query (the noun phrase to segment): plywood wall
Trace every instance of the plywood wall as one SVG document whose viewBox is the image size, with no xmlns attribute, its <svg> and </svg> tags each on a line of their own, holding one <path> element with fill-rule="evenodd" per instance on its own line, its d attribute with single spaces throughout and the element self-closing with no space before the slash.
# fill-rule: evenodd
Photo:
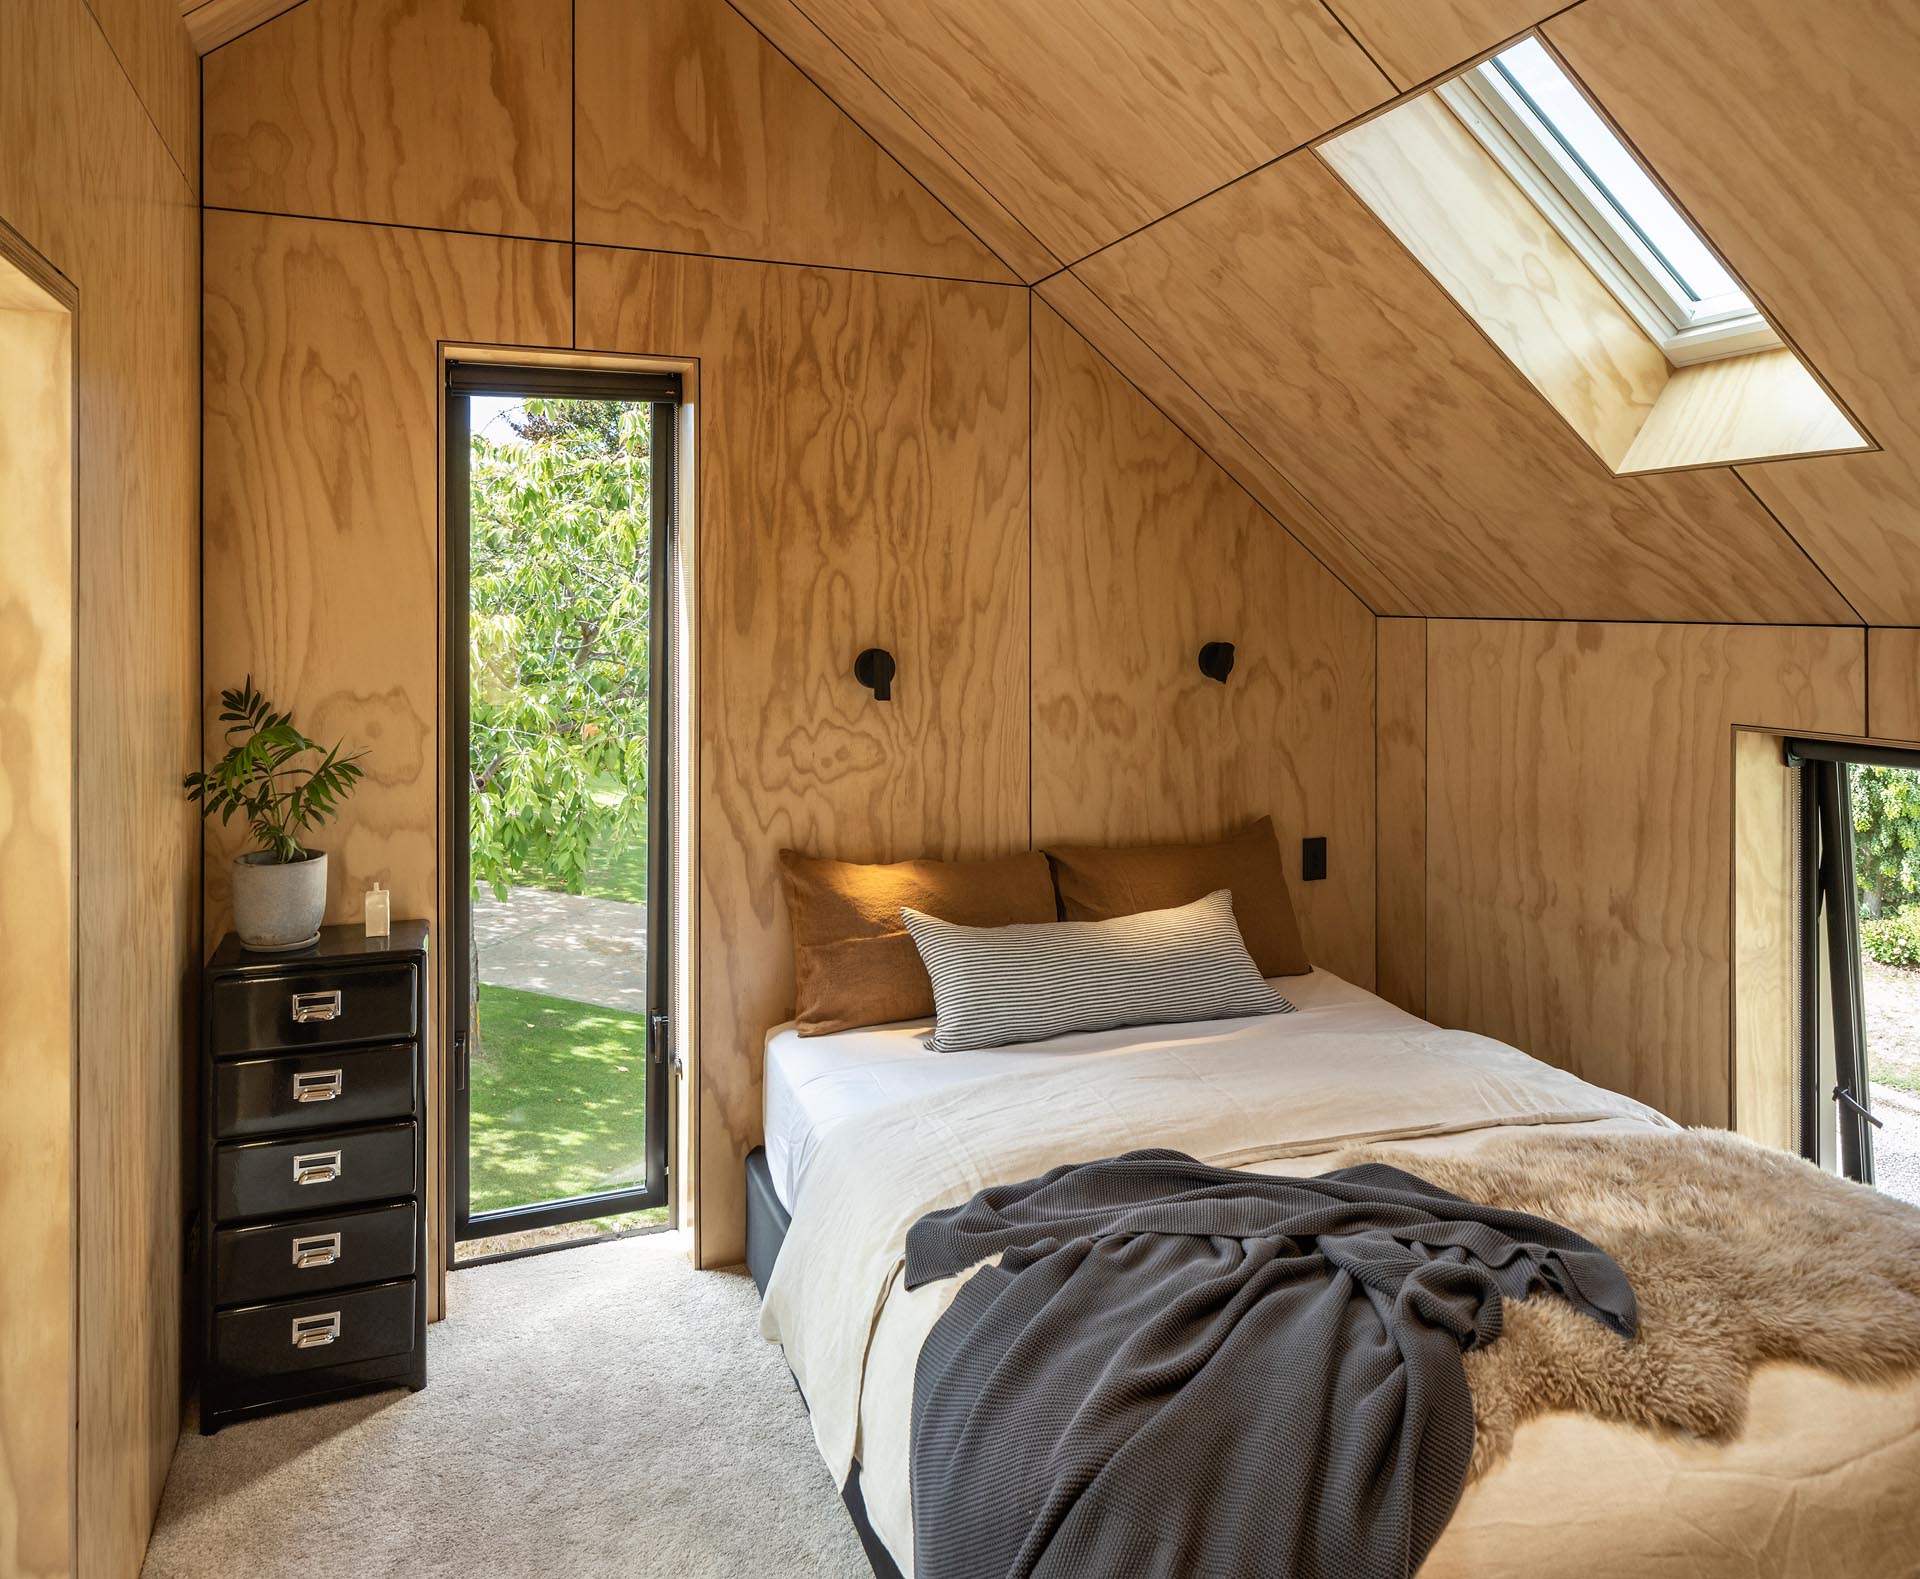
<svg viewBox="0 0 1920 1579">
<path fill-rule="evenodd" d="M 1427 624 L 1427 1015 L 1501 1038 L 1598 1083 L 1648 1101 L 1685 1123 L 1726 1125 L 1729 1107 L 1733 727 L 1860 734 L 1865 728 L 1864 633 L 1841 629 L 1434 621 Z"/>
<path fill-rule="evenodd" d="M 194 1047 L 192 1013 L 200 939 L 198 825 L 178 786 L 199 755 L 197 431 L 198 243 L 194 184 L 198 71 L 175 14 L 156 4 L 23 0 L 0 10 L 0 216 L 73 284 L 79 469 L 76 682 L 77 982 L 73 1223 L 77 1290 L 70 1473 L 56 1492 L 12 1453 L 26 1441 L 9 1412 L 36 1407 L 30 1394 L 0 1390 L 0 1509 L 32 1487 L 23 1517 L 0 1516 L 0 1572 L 114 1578 L 136 1574 L 180 1423 L 180 1335 L 184 1222 L 190 1193 L 181 1144 Z"/>
<path fill-rule="evenodd" d="M 1017 289 L 583 248 L 579 260 L 581 345 L 699 356 L 702 406 L 699 462 L 702 1040 L 700 1242 L 705 1261 L 737 1259 L 745 1213 L 741 1161 L 760 1134 L 759 1046 L 767 1029 L 792 1013 L 791 948 L 776 864 L 782 846 L 862 860 L 997 854 L 1027 844 L 1026 292 Z M 888 648 L 899 665 L 891 703 L 880 705 L 851 676 L 852 657 L 868 645 Z"/>
<path fill-rule="evenodd" d="M 1366 605 L 1201 452 L 739 14 L 714 0 L 673 0 L 638 27 L 620 7 L 580 4 L 573 81 L 484 71 L 544 26 L 512 7 L 315 0 L 209 58 L 209 189 L 229 208 L 206 221 L 207 691 L 252 671 L 323 734 L 373 744 L 373 772 L 334 834 L 331 919 L 352 919 L 369 880 L 387 881 L 406 912 L 431 915 L 440 827 L 433 769 L 444 750 L 436 704 L 438 400 L 430 384 L 436 342 L 511 343 L 697 359 L 701 1015 L 697 1067 L 698 1257 L 721 1265 L 742 1251 L 741 1157 L 759 1137 L 761 1039 L 791 1009 L 789 944 L 773 861 L 784 844 L 860 858 L 991 853 L 1028 845 L 1044 799 L 1050 831 L 1135 841 L 1198 832 L 1271 811 L 1287 836 L 1328 835 L 1333 875 L 1300 900 L 1316 953 L 1357 980 L 1373 973 L 1372 628 Z M 1067 819 L 1066 754 L 1100 744 L 1116 772 L 1199 703 L 1218 717 L 1150 787 L 1101 802 L 1097 825 Z M 466 144 L 413 131 L 391 72 L 431 54 L 438 92 L 486 110 Z M 569 216 L 513 209 L 509 195 L 551 190 L 524 171 L 572 115 L 579 200 Z M 1186 645 L 1217 622 L 1245 655 L 1226 693 L 1199 678 Z M 876 643 L 897 654 L 895 701 L 880 707 L 851 678 L 853 655 Z M 209 843 L 207 931 L 225 927 L 225 842 Z M 372 96 L 347 146 L 315 107 Z M 1154 630 L 1148 655 L 1107 619 L 1118 598 Z M 391 33 L 399 55 L 371 77 L 344 67 Z M 1029 615 L 1047 654 L 1044 692 L 1030 688 Z M 1111 690 L 1100 676 L 1109 654 L 1136 679 Z M 1098 590 L 1076 579 L 1089 555 L 1108 561 Z M 312 169 L 281 165 L 283 147 L 312 150 Z M 1029 508 L 1030 462 L 1050 502 Z"/>
<path fill-rule="evenodd" d="M 0 356 L 14 400 L 8 421 L 0 425 L 0 519 L 9 522 L 7 553 L 0 559 L 0 871 L 0 1002 L 5 1004 L 6 1036 L 0 1047 L 0 1214 L 10 1226 L 0 1279 L 0 1571 L 30 1575 L 70 1568 L 73 1513 L 76 1277 L 76 963 L 73 667 L 76 573 L 72 301 L 48 294 L 63 283 L 11 261 L 13 233 L 0 229 Z"/>
<path fill-rule="evenodd" d="M 1043 301 L 1035 303 L 1033 347 L 1032 819 L 1034 842 L 1115 843 L 1211 839 L 1264 814 L 1273 816 L 1287 867 L 1297 878 L 1302 837 L 1328 838 L 1328 878 L 1292 887 L 1311 958 L 1354 981 L 1373 982 L 1374 834 L 1372 770 L 1373 618 L 1354 596 Z M 1199 673 L 1197 651 L 1211 639 L 1235 643 L 1236 666 L 1224 686 Z"/>
</svg>

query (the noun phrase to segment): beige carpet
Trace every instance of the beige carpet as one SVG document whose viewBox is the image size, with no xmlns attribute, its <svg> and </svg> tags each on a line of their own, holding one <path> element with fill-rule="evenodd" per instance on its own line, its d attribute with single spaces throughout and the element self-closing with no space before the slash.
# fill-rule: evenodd
<svg viewBox="0 0 1920 1579">
<path fill-rule="evenodd" d="M 449 1275 L 450 1319 L 429 1329 L 429 1387 L 418 1396 L 395 1391 L 229 1427 L 209 1440 L 190 1427 L 174 1462 L 144 1572 L 146 1579 L 361 1579 L 379 1575 L 615 1579 L 787 1576 L 871 1577 L 778 1350 L 758 1337 L 756 1292 L 744 1272 L 695 1273 L 680 1238 L 664 1233 L 455 1272 Z"/>
</svg>

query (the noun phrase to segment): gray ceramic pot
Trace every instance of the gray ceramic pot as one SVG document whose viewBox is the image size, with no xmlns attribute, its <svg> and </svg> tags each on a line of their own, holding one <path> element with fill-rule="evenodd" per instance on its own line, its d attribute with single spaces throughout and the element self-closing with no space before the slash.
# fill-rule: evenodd
<svg viewBox="0 0 1920 1579">
<path fill-rule="evenodd" d="M 267 852 L 259 851 L 237 857 L 232 865 L 232 897 L 235 928 L 243 945 L 256 949 L 286 949 L 310 942 L 320 928 L 326 903 L 327 858 L 324 852 L 310 851 L 304 860 L 281 865 Z"/>
</svg>

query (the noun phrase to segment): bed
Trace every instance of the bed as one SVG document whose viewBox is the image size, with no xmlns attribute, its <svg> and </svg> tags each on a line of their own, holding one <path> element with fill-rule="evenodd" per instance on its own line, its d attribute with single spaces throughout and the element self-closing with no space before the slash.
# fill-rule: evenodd
<svg viewBox="0 0 1920 1579">
<path fill-rule="evenodd" d="M 805 1039 L 782 1026 L 766 1042 L 766 1151 L 755 1163 L 755 1273 L 765 1279 L 764 1332 L 782 1344 L 811 1410 L 816 1439 L 839 1484 L 854 1482 L 877 1567 L 913 1574 L 913 1534 L 907 1466 L 914 1367 L 922 1342 L 965 1278 L 904 1290 L 897 1273 L 905 1229 L 927 1211 L 959 1202 L 987 1183 L 1032 1176 L 1057 1163 L 1161 1144 L 1228 1166 L 1299 1175 L 1325 1171 L 1331 1154 L 1359 1141 L 1387 1147 L 1417 1173 L 1420 1158 L 1467 1154 L 1500 1136 L 1551 1125 L 1580 1134 L 1677 1134 L 1664 1116 L 1485 1038 L 1441 1030 L 1324 971 L 1275 981 L 1299 1012 L 1288 1016 L 1076 1034 L 1023 1048 L 938 1056 L 925 1049 L 926 1024 L 892 1025 Z M 1509 1458 L 1471 1486 L 1420 1572 L 1429 1579 L 1546 1572 L 1643 1579 L 1810 1575 L 1879 1579 L 1920 1571 L 1920 1382 L 1868 1388 L 1804 1366 L 1771 1364 L 1755 1374 L 1747 1430 L 1726 1446 L 1670 1437 L 1568 1414 L 1523 1424 Z"/>
</svg>

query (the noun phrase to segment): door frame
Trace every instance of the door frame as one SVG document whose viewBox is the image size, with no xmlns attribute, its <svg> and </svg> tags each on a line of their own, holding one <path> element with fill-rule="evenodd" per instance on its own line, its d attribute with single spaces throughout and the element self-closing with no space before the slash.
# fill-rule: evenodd
<svg viewBox="0 0 1920 1579">
<path fill-rule="evenodd" d="M 462 1242 L 672 1204 L 674 1192 L 668 1065 L 673 1039 L 671 1019 L 674 878 L 671 774 L 675 661 L 671 595 L 678 544 L 680 413 L 686 394 L 678 372 L 518 361 L 480 353 L 445 356 L 443 377 L 446 748 L 448 909 L 445 950 L 448 996 L 444 1267 L 452 1268 Z M 470 1211 L 470 1095 L 465 1015 L 472 994 L 470 937 L 472 904 L 467 757 L 470 722 L 470 397 L 484 395 L 620 400 L 651 405 L 650 580 L 647 985 L 645 1069 L 645 1186 L 475 1214 Z"/>
</svg>

